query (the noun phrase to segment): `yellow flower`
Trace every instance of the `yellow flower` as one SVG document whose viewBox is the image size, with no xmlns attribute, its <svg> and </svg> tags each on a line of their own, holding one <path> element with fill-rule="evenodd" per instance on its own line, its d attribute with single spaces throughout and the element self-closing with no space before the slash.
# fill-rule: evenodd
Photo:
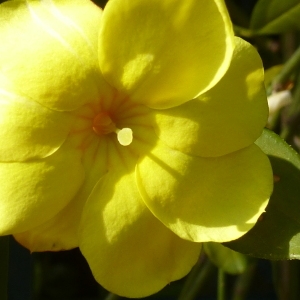
<svg viewBox="0 0 300 300">
<path fill-rule="evenodd" d="M 263 84 L 263 71 L 259 56 L 249 44 L 233 36 L 231 25 L 223 0 L 111 0 L 103 12 L 88 0 L 44 0 L 40 1 L 10 1 L 0 5 L 0 137 L 2 142 L 0 148 L 0 196 L 1 234 L 13 234 L 17 240 L 32 251 L 61 250 L 79 246 L 99 283 L 112 292 L 129 297 L 141 297 L 156 292 L 170 282 L 185 276 L 196 262 L 201 248 L 201 242 L 208 241 L 222 242 L 238 238 L 251 228 L 265 208 L 272 189 L 272 173 L 268 159 L 254 143 L 266 122 L 268 109 Z"/>
</svg>

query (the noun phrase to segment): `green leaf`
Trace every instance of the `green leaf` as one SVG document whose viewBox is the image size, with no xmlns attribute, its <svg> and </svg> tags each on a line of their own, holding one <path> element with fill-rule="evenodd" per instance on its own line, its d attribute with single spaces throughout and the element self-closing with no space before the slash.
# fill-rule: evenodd
<svg viewBox="0 0 300 300">
<path fill-rule="evenodd" d="M 275 34 L 285 32 L 296 29 L 300 29 L 300 24 L 299 20 L 300 16 L 300 4 L 299 0 L 261 0 L 257 2 L 251 17 L 250 25 L 250 29 L 254 31 L 257 34 Z"/>
<path fill-rule="evenodd" d="M 219 268 L 220 268 L 227 273 L 232 274 L 240 274 L 245 271 L 247 267 L 248 261 L 246 256 L 242 254 L 225 247 L 219 243 L 209 242 L 204 244 L 204 250 L 207 255 L 212 262 Z"/>
<path fill-rule="evenodd" d="M 259 220 L 249 232 L 239 239 L 228 243 L 224 243 L 224 245 L 236 251 L 256 257 L 270 259 L 300 259 L 300 156 L 276 134 L 268 130 L 264 130 L 263 134 L 255 143 L 269 156 L 272 166 L 274 174 L 274 190 L 269 203 L 264 214 L 262 214 Z"/>
</svg>

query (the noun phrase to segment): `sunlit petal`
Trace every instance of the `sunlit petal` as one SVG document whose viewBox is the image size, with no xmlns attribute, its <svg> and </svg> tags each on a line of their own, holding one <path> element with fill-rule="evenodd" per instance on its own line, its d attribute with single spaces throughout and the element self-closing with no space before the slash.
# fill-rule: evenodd
<svg viewBox="0 0 300 300">
<path fill-rule="evenodd" d="M 61 110 L 72 110 L 98 97 L 100 88 L 102 95 L 107 85 L 102 78 L 98 66 L 97 49 L 98 33 L 101 16 L 101 10 L 90 1 L 85 0 L 81 1 L 77 0 L 51 1 L 9 1 L 0 5 L 0 38 L 1 42 L 0 53 L 0 71 L 11 80 L 16 91 L 50 108 Z"/>
<path fill-rule="evenodd" d="M 263 67 L 259 56 L 254 47 L 239 38 L 235 38 L 236 46 L 230 68 L 216 86 L 196 99 L 177 107 L 165 110 L 156 110 L 156 122 L 157 120 L 156 132 L 161 139 L 170 147 L 189 154 L 211 157 L 224 155 L 243 148 L 252 144 L 260 135 L 267 121 L 268 109 L 264 87 L 263 74 Z"/>
<path fill-rule="evenodd" d="M 172 281 L 180 278 L 187 274 L 196 261 L 199 255 L 201 244 L 184 241 L 175 235 L 153 216 L 145 205 L 136 187 L 134 169 L 135 160 L 126 159 L 125 165 L 121 157 L 115 156 L 115 162 L 120 167 L 114 172 L 110 172 L 99 181 L 92 193 L 83 212 L 80 234 L 80 248 L 88 262 L 96 279 L 107 289 L 119 295 L 130 297 L 143 297 L 156 292 Z"/>
<path fill-rule="evenodd" d="M 186 0 L 155 0 L 151 1 L 129 0 L 113 0 L 108 2 L 103 14 L 101 25 L 99 52 L 100 65 L 106 79 L 119 90 L 131 95 L 134 100 L 152 107 L 161 108 L 172 107 L 187 101 L 202 93 L 213 86 L 222 77 L 229 66 L 233 48 L 233 38 L 231 24 L 223 1 L 218 0 L 210 1 Z"/>
<path fill-rule="evenodd" d="M 273 185 L 272 170 L 267 156 L 255 145 L 222 157 L 214 158 L 204 158 L 189 156 L 161 145 L 154 148 L 151 154 L 140 160 L 137 169 L 137 181 L 139 189 L 146 204 L 153 213 L 157 217 L 168 227 L 182 238 L 198 242 L 212 241 L 221 242 L 237 239 L 253 227 L 258 218 L 266 207 Z"/>
<path fill-rule="evenodd" d="M 0 163 L 0 179 L 1 185 L 0 194 L 1 198 L 0 207 L 0 214 L 1 218 L 0 229 L 0 234 L 12 234 L 26 231 L 39 225 L 50 219 L 66 206 L 71 199 L 75 196 L 83 181 L 84 177 L 84 171 L 79 153 L 66 145 L 54 154 L 42 160 L 26 162 L 4 163 Z"/>
<path fill-rule="evenodd" d="M 0 146 L 0 161 L 22 161 L 30 159 L 42 158 L 50 155 L 56 151 L 63 143 L 66 139 L 68 135 L 74 120 L 73 116 L 67 113 L 54 111 L 26 98 L 22 97 L 9 88 L 3 88 L 3 81 L 0 73 L 0 140 L 3 141 Z"/>
</svg>

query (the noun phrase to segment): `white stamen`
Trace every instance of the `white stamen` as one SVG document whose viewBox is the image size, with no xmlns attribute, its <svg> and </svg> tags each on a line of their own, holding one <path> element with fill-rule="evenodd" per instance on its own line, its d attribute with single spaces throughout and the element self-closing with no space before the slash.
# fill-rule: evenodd
<svg viewBox="0 0 300 300">
<path fill-rule="evenodd" d="M 127 146 L 131 144 L 133 139 L 133 134 L 131 129 L 129 128 L 123 128 L 122 130 L 118 129 L 115 131 L 117 134 L 117 138 L 119 142 L 122 146 Z"/>
</svg>

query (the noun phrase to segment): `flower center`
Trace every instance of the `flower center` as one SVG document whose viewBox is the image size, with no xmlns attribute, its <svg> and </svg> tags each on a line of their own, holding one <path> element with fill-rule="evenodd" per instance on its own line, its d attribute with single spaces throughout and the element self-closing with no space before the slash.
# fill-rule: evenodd
<svg viewBox="0 0 300 300">
<path fill-rule="evenodd" d="M 120 144 L 124 146 L 129 146 L 132 142 L 133 138 L 132 129 L 128 128 L 119 129 L 111 118 L 108 112 L 100 112 L 94 117 L 93 122 L 93 131 L 98 135 L 108 134 L 113 133 L 113 132 L 117 134 L 117 138 Z"/>
</svg>

